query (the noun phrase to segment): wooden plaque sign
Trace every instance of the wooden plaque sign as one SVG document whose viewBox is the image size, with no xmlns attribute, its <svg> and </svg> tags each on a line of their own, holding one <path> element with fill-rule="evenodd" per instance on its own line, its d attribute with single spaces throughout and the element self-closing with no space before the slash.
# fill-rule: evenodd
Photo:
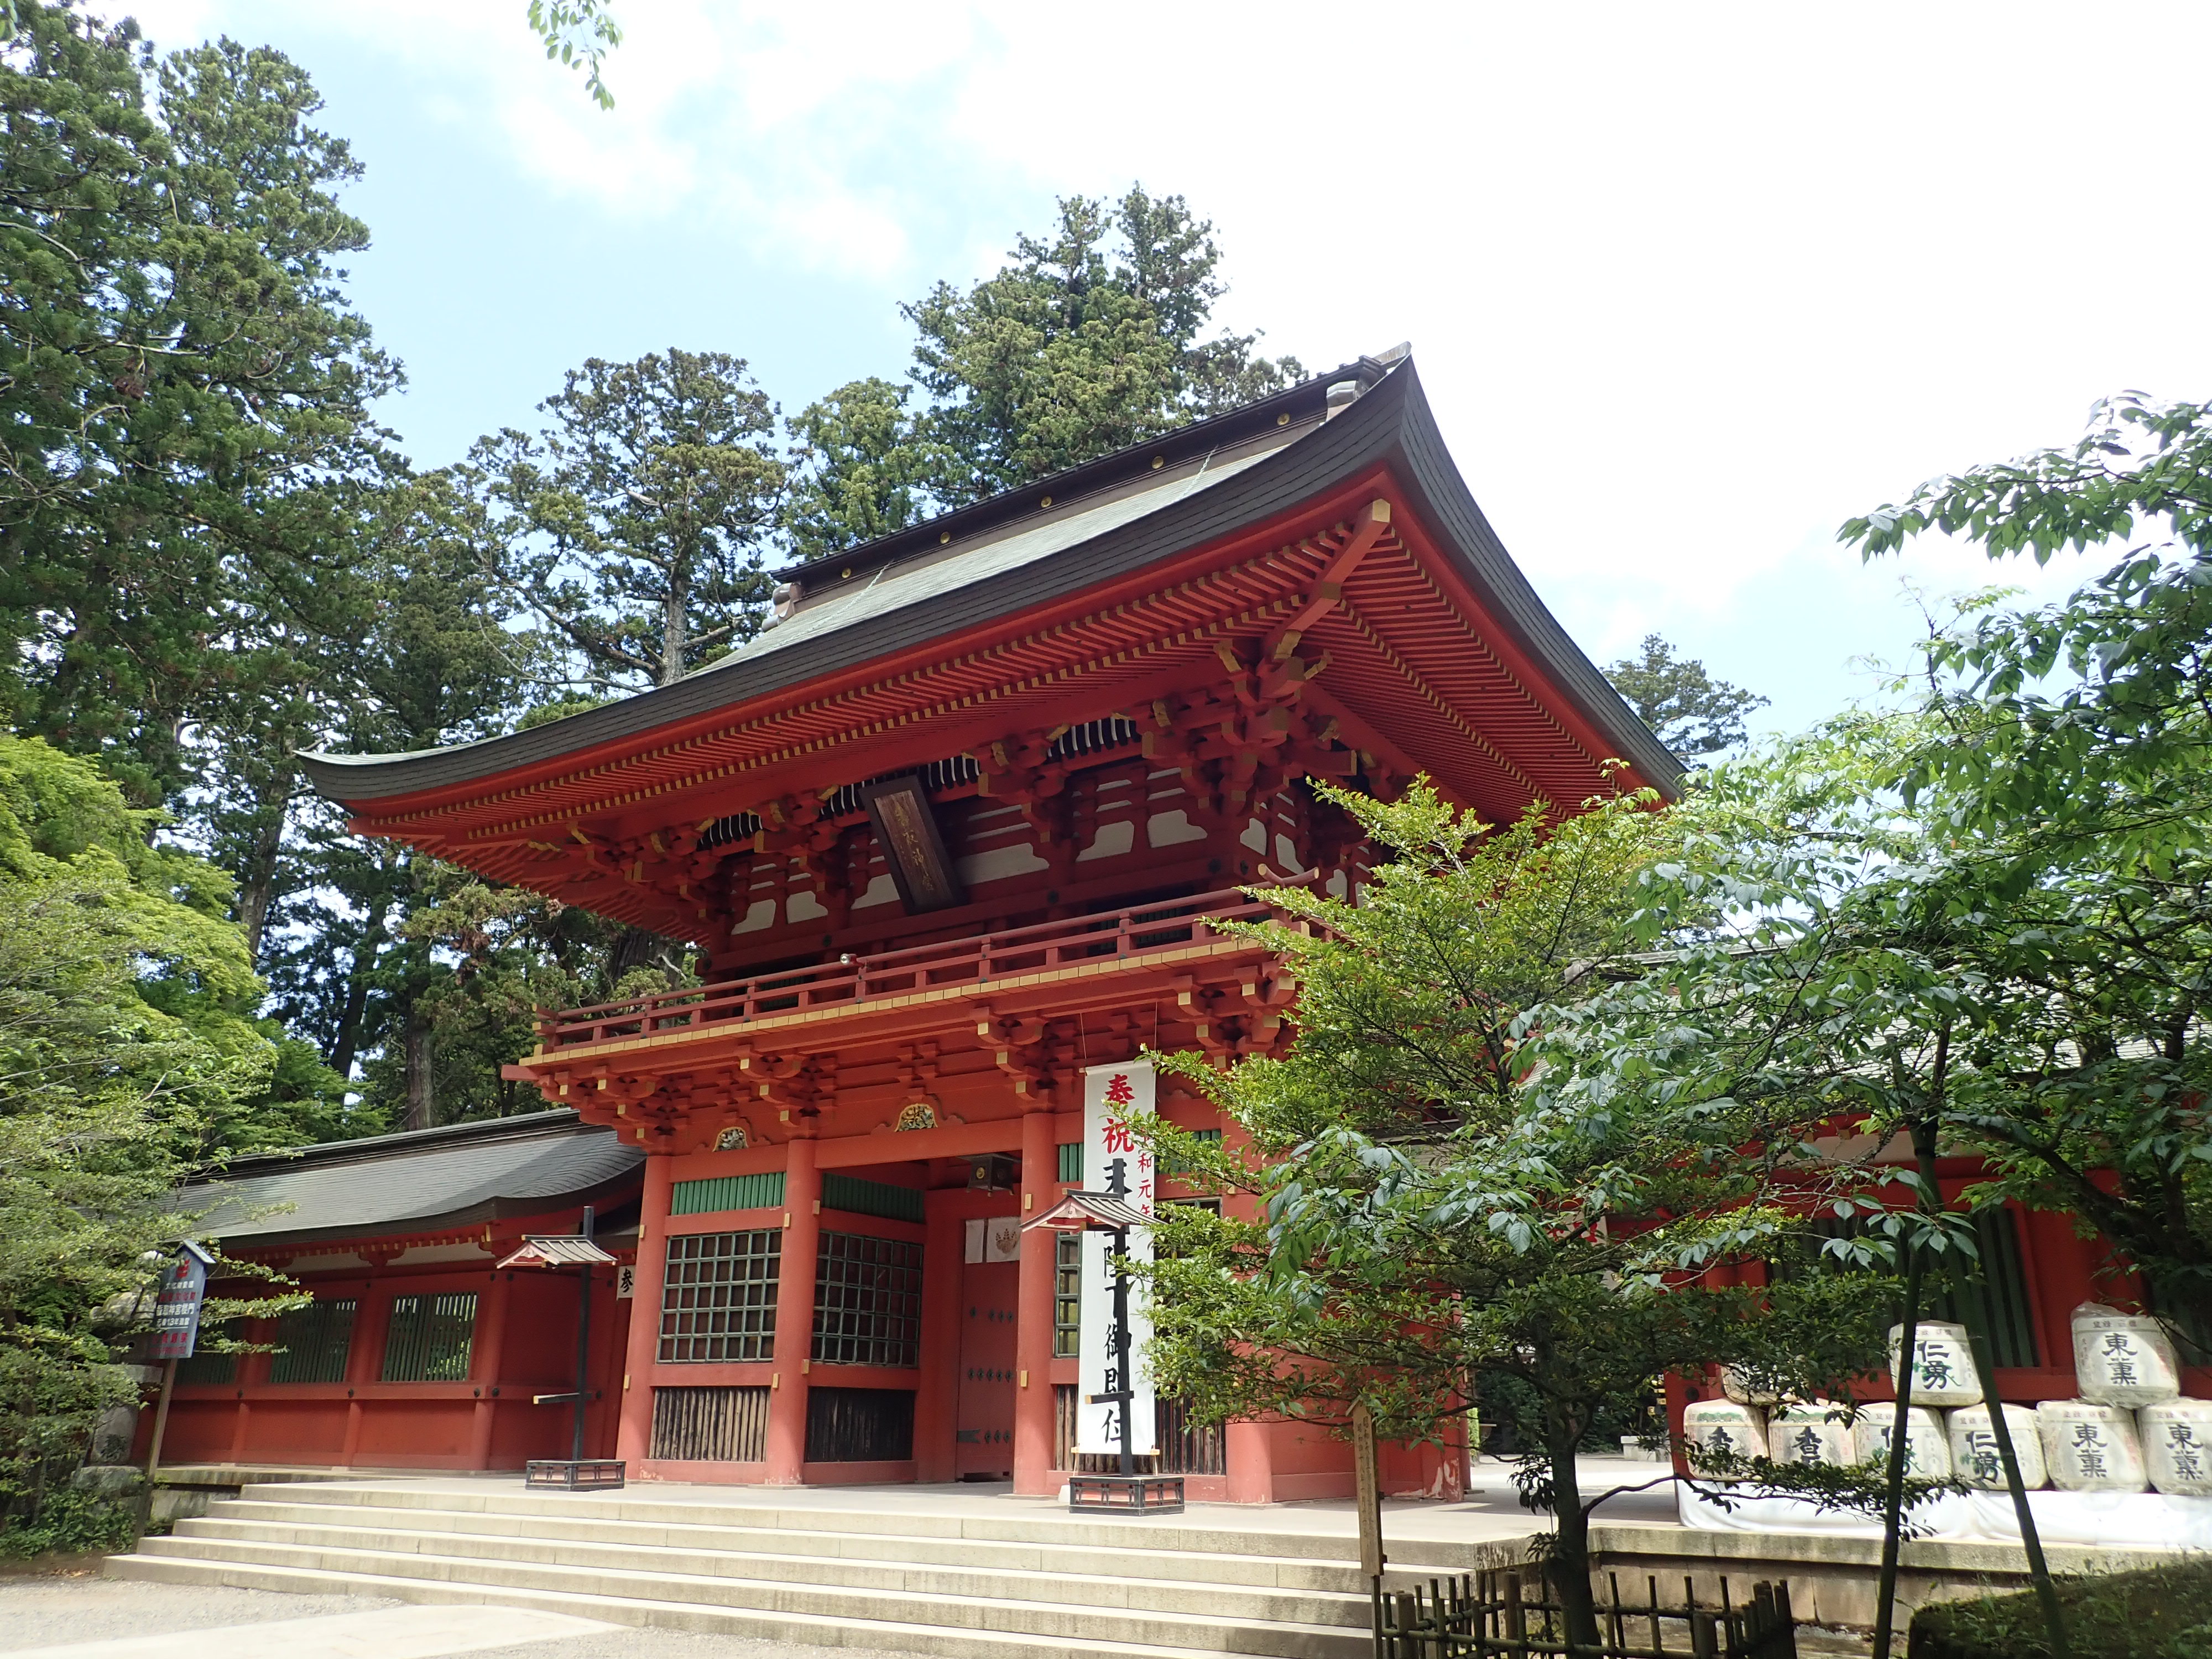
<svg viewBox="0 0 2212 1659">
<path fill-rule="evenodd" d="M 875 781 L 866 786 L 862 794 L 899 896 L 909 914 L 940 909 L 963 902 L 966 896 L 944 846 L 921 775 L 910 774 Z"/>
</svg>

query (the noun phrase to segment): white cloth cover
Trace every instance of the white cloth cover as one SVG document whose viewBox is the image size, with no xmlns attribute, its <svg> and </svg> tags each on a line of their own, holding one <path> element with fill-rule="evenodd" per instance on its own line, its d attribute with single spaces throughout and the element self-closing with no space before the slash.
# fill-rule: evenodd
<svg viewBox="0 0 2212 1659">
<path fill-rule="evenodd" d="M 1765 1413 L 1756 1407 L 1724 1400 L 1691 1402 L 1684 1407 L 1685 1455 L 1692 1468 L 1699 1468 L 1698 1450 L 1705 1449 L 1748 1458 L 1759 1456 L 1765 1448 Z"/>
<path fill-rule="evenodd" d="M 1917 1406 L 1911 1407 L 1905 1437 L 1905 1473 L 1912 1478 L 1941 1479 L 1953 1473 L 1948 1438 L 1943 1421 L 1933 1410 Z M 1875 1402 L 1862 1405 L 1852 1427 L 1854 1454 L 1858 1462 L 1887 1465 L 1896 1412 L 1894 1402 Z"/>
<path fill-rule="evenodd" d="M 2121 1548 L 2212 1551 L 2212 1498 L 2142 1493 L 2039 1491 L 2027 1495 L 2042 1541 Z M 1737 1488 L 1727 1493 L 1728 1510 L 1684 1483 L 1678 1485 L 1678 1516 L 1685 1526 L 1703 1531 L 1765 1534 L 1781 1533 L 1874 1539 L 1881 1535 L 1878 1519 L 1854 1514 L 1820 1511 L 1810 1501 L 1788 1497 L 1748 1495 L 1748 1489 Z M 2008 1492 L 1936 1496 L 1908 1511 L 1923 1535 L 1947 1540 L 2019 1541 L 2020 1533 Z"/>
<path fill-rule="evenodd" d="M 2142 1456 L 2131 1413 L 2112 1406 L 2081 1400 L 2040 1401 L 2035 1408 L 2044 1444 L 2045 1461 L 2053 1486 L 2067 1492 L 2141 1492 L 2146 1485 Z"/>
<path fill-rule="evenodd" d="M 2147 1316 L 2126 1314 L 2100 1304 L 2086 1303 L 2074 1310 L 2071 1323 L 2078 1392 L 2083 1400 L 2131 1410 L 2173 1400 L 2181 1395 L 2179 1359 L 2172 1339 L 2158 1321 Z"/>
<path fill-rule="evenodd" d="M 2212 1400 L 2184 1399 L 2144 1407 L 2136 1415 L 2148 1478 L 2152 1486 L 2162 1494 L 2212 1497 Z"/>
<path fill-rule="evenodd" d="M 1987 1405 L 1963 1407 L 1947 1414 L 1947 1425 L 1954 1472 L 1970 1486 L 2001 1492 L 2008 1489 Z M 2033 1491 L 2048 1484 L 2040 1429 L 2034 1411 L 2010 1403 L 2002 1407 L 2024 1486 Z"/>
<path fill-rule="evenodd" d="M 1846 1408 L 1824 1401 L 1786 1405 L 1771 1414 L 1768 1425 L 1769 1455 L 1778 1463 L 1844 1466 L 1855 1462 L 1851 1428 L 1845 1420 Z"/>
<path fill-rule="evenodd" d="M 1915 1364 L 1911 1390 L 1913 1405 L 1944 1408 L 1978 1403 L 1983 1397 L 1964 1325 L 1933 1320 L 1917 1322 L 1915 1339 Z M 1893 1388 L 1900 1379 L 1903 1325 L 1892 1326 L 1889 1335 L 1890 1373 Z"/>
</svg>

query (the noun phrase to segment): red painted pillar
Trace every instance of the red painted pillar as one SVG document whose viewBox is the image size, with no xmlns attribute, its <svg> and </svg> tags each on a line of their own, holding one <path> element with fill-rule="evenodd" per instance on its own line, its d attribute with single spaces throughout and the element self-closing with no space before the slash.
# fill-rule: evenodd
<svg viewBox="0 0 2212 1659">
<path fill-rule="evenodd" d="M 960 1316 L 966 1224 L 954 1206 L 965 1194 L 960 1188 L 929 1192 L 924 1194 L 926 1225 L 921 1293 L 921 1377 L 915 1401 L 915 1455 L 918 1483 L 946 1482 L 955 1479 L 959 1357 L 963 1324 Z"/>
<path fill-rule="evenodd" d="M 665 1231 L 672 1193 L 672 1157 L 665 1153 L 649 1153 L 646 1158 L 632 1297 L 615 1455 L 635 1470 L 649 1455 L 653 1413 L 653 1370 L 657 1356 L 666 1255 Z"/>
<path fill-rule="evenodd" d="M 468 1468 L 475 1471 L 489 1469 L 496 1401 L 494 1392 L 500 1385 L 503 1360 L 503 1344 L 513 1276 L 512 1271 L 503 1274 L 495 1273 L 481 1305 L 471 1353 L 471 1370 L 476 1393 Z"/>
<path fill-rule="evenodd" d="M 1054 1389 L 1051 1380 L 1054 1335 L 1054 1250 L 1052 1235 L 1034 1231 L 1023 1236 L 1018 1267 L 1017 1300 L 1017 1387 L 1014 1436 L 1014 1490 L 1018 1494 L 1051 1495 L 1056 1489 L 1052 1475 L 1054 1435 Z M 1033 1109 L 1022 1120 L 1022 1216 L 1025 1222 L 1050 1207 L 1058 1193 L 1058 1156 L 1054 1115 L 1048 1109 Z"/>
<path fill-rule="evenodd" d="M 1273 1425 L 1261 1421 L 1233 1421 L 1225 1426 L 1225 1462 L 1229 1502 L 1264 1504 L 1274 1501 L 1273 1474 Z"/>
<path fill-rule="evenodd" d="M 371 1281 L 364 1283 L 356 1304 L 355 1321 L 349 1340 L 346 1371 L 349 1400 L 348 1419 L 339 1466 L 351 1468 L 356 1461 L 366 1407 L 365 1394 L 380 1380 L 384 1353 L 389 1326 L 392 1293 Z"/>
<path fill-rule="evenodd" d="M 787 1143 L 785 1198 L 786 1223 L 781 1246 L 774 1359 L 775 1366 L 766 1436 L 766 1483 L 772 1485 L 803 1485 L 819 1222 L 820 1178 L 816 1165 L 816 1142 L 810 1138 L 795 1138 Z"/>
</svg>

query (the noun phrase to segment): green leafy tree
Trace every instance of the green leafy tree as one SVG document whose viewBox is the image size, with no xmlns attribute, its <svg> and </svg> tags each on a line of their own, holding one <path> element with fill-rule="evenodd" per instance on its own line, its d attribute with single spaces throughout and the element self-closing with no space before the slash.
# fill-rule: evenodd
<svg viewBox="0 0 2212 1659">
<path fill-rule="evenodd" d="M 289 1058 L 252 1017 L 261 994 L 239 931 L 225 916 L 229 884 L 218 870 L 185 854 L 149 843 L 154 815 L 129 807 L 118 789 L 86 762 L 38 741 L 0 737 L 0 1206 L 9 1222 L 0 1231 L 0 1554 L 38 1547 L 82 1523 L 78 1537 L 96 1544 L 102 1522 L 77 1514 L 54 1491 L 82 1457 L 100 1413 L 135 1395 L 127 1373 L 111 1363 L 117 1313 L 146 1283 L 145 1255 L 170 1246 L 186 1224 L 174 1197 L 185 1176 L 228 1155 L 312 1139 L 322 1127 L 275 1093 Z"/>
<path fill-rule="evenodd" d="M 1873 557 L 1931 529 L 1981 544 L 1994 558 L 2134 542 L 2119 562 L 2058 604 L 2020 611 L 1984 600 L 1929 641 L 1918 724 L 1881 755 L 1868 787 L 1897 791 L 1923 829 L 1923 854 L 1876 891 L 1907 882 L 1962 917 L 1960 958 L 1975 980 L 1983 1024 L 1948 1127 L 1992 1161 L 1995 1191 L 2082 1217 L 2157 1279 L 2167 1300 L 2212 1328 L 2212 1057 L 2204 1041 L 2203 1010 L 2212 963 L 2212 404 L 2159 404 L 2132 394 L 2100 405 L 2079 443 L 1930 482 L 1907 501 L 1850 521 L 1842 534 Z"/>
<path fill-rule="evenodd" d="M 603 110 L 612 109 L 616 100 L 601 76 L 605 56 L 620 46 L 623 34 L 610 8 L 600 0 L 529 0 L 526 15 L 530 29 L 544 42 L 548 60 L 557 58 L 565 68 L 583 67 L 588 93 Z"/>
<path fill-rule="evenodd" d="M 618 365 L 594 358 L 567 375 L 563 390 L 540 405 L 552 422 L 535 437 L 511 429 L 480 441 L 471 454 L 471 475 L 483 498 L 499 510 L 509 580 L 574 655 L 576 681 L 593 692 L 671 684 L 708 658 L 747 641 L 759 628 L 770 586 L 762 564 L 780 513 L 786 469 L 771 447 L 776 413 L 738 357 L 673 349 Z"/>
<path fill-rule="evenodd" d="M 142 805 L 173 799 L 192 775 L 183 738 L 218 691 L 236 695 L 267 666 L 250 622 L 271 608 L 311 612 L 343 556 L 349 500 L 383 458 L 368 405 L 398 378 L 344 301 L 336 258 L 366 244 L 366 228 L 338 209 L 332 191 L 359 172 L 345 145 L 311 125 L 319 104 L 305 74 L 280 54 L 223 41 L 155 60 L 130 25 L 96 24 L 75 6 L 32 2 L 0 66 L 0 612 L 15 635 L 8 693 L 14 725 L 101 759 Z"/>
<path fill-rule="evenodd" d="M 1768 703 L 1768 698 L 1713 678 L 1700 660 L 1677 656 L 1672 645 L 1654 633 L 1641 641 L 1641 656 L 1619 659 L 1606 671 L 1607 678 L 1648 728 L 1679 757 L 1695 757 L 1739 746 L 1746 740 L 1745 716 Z"/>
<path fill-rule="evenodd" d="M 903 311 L 919 331 L 914 377 L 933 399 L 925 429 L 945 456 L 932 493 L 945 505 L 957 506 L 1012 488 L 1265 395 L 1303 376 L 1296 360 L 1255 357 L 1255 335 L 1202 337 L 1224 288 L 1216 274 L 1220 258 L 1210 223 L 1194 217 L 1181 197 L 1154 198 L 1135 185 L 1117 202 L 1073 196 L 1060 200 L 1059 222 L 1048 238 L 1019 237 L 1008 265 L 965 290 L 944 282 Z"/>
<path fill-rule="evenodd" d="M 1354 903 L 1290 888 L 1270 896 L 1309 928 L 1268 924 L 1239 929 L 1283 954 L 1300 985 L 1299 1030 L 1289 1051 L 1216 1073 L 1194 1055 L 1164 1062 L 1218 1101 L 1243 1133 L 1218 1150 L 1152 1131 L 1206 1188 L 1259 1200 L 1255 1220 L 1172 1206 L 1159 1229 L 1152 1356 L 1160 1382 L 1212 1417 L 1279 1413 L 1339 1423 L 1364 1403 L 1384 1435 L 1424 1439 L 1474 1408 L 1485 1386 L 1521 1415 L 1523 1499 L 1557 1517 L 1554 1566 L 1572 1640 L 1596 1644 L 1588 1549 L 1589 1511 L 1607 1495 L 1583 1490 L 1575 1462 L 1602 1425 L 1659 1373 L 1728 1362 L 1776 1389 L 1833 1393 L 1878 1362 L 1885 1298 L 1827 1274 L 1759 1290 L 1707 1285 L 1702 1270 L 1803 1234 L 1820 1183 L 1800 1158 L 1810 1120 L 1793 1098 L 1686 1098 L 1639 1088 L 1620 1051 L 1551 1040 L 1565 1008 L 1640 974 L 1641 877 L 1674 853 L 1679 828 L 1644 795 L 1599 801 L 1562 822 L 1541 808 L 1501 831 L 1454 812 L 1424 785 L 1389 806 L 1330 792 L 1388 857 Z M 1869 1504 L 1874 1484 L 1850 1471 L 1795 1472 L 1760 1464 L 1748 1471 L 1828 1503 Z"/>
</svg>

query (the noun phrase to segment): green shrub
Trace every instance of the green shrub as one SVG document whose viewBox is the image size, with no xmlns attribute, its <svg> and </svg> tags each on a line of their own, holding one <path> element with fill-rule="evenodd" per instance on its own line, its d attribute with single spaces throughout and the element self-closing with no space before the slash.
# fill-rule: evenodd
<svg viewBox="0 0 2212 1659">
<path fill-rule="evenodd" d="M 137 1535 L 138 1504 L 135 1499 L 116 1499 L 64 1486 L 46 1492 L 33 1519 L 15 1518 L 0 1524 L 0 1559 L 22 1559 L 52 1553 L 114 1553 L 131 1549 Z"/>
<path fill-rule="evenodd" d="M 2212 1659 L 2212 1559 L 2197 1558 L 2167 1567 L 2059 1580 L 2058 1590 L 2072 1652 L 2083 1659 Z M 1917 1610 L 1910 1627 L 1909 1659 L 2048 1659 L 2047 1633 L 2039 1603 L 2031 1591 L 1938 1604 Z"/>
</svg>

